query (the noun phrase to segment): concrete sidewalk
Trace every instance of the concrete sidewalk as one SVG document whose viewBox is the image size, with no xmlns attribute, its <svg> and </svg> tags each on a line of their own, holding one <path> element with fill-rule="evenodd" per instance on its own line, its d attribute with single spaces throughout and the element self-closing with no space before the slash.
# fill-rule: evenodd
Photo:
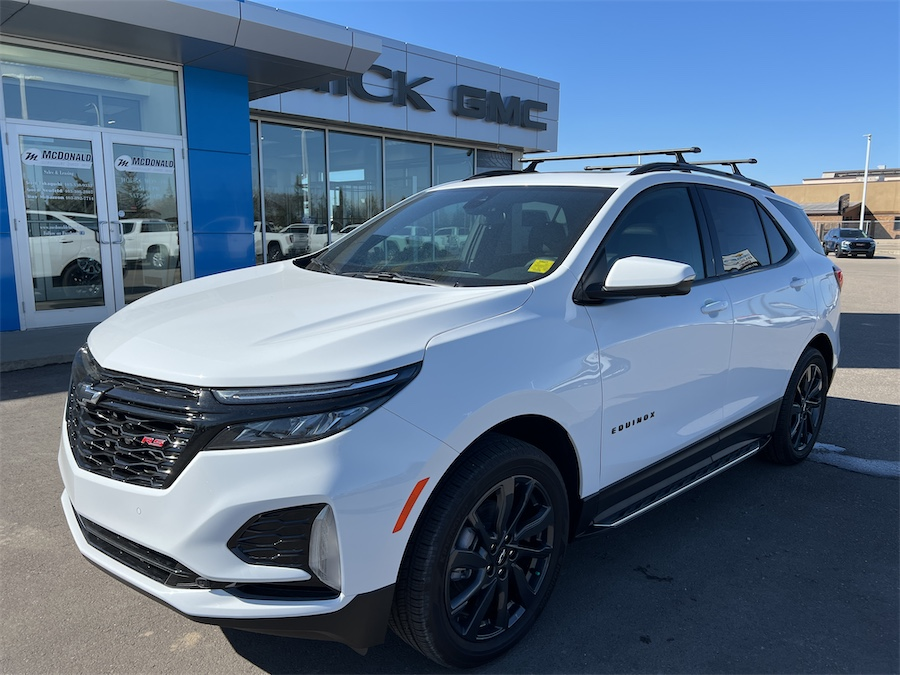
<svg viewBox="0 0 900 675">
<path fill-rule="evenodd" d="M 85 342 L 90 331 L 96 323 L 8 332 L 0 332 L 0 373 L 54 364 L 71 363 L 75 353 Z"/>
</svg>

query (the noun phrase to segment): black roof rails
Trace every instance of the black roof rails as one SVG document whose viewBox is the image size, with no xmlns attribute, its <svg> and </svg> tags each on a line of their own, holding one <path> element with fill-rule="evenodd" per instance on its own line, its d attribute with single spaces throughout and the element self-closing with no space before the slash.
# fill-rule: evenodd
<svg viewBox="0 0 900 675">
<path fill-rule="evenodd" d="M 682 162 L 657 162 L 634 168 L 629 175 L 636 175 L 660 171 L 675 171 L 696 172 L 714 175 L 741 181 L 756 187 L 772 192 L 775 192 L 770 186 L 760 181 L 745 176 L 739 172 L 735 173 L 730 173 L 708 168 L 700 163 L 694 164 Z M 714 162 L 718 164 L 726 163 L 731 164 L 731 162 Z"/>
<path fill-rule="evenodd" d="M 686 148 L 642 151 L 594 154 L 553 156 L 543 157 L 527 158 L 523 157 L 519 161 L 523 163 L 529 162 L 529 165 L 522 172 L 534 172 L 538 164 L 543 162 L 550 161 L 583 160 L 586 159 L 604 159 L 620 157 L 636 157 L 652 155 L 670 155 L 675 157 L 677 162 L 685 164 L 684 153 L 698 153 L 702 150 L 697 146 Z"/>
<path fill-rule="evenodd" d="M 740 164 L 756 164 L 757 160 L 754 158 L 746 158 L 748 159 L 726 160 L 707 160 L 694 162 L 690 162 L 696 166 L 710 166 L 717 165 L 730 166 L 734 175 L 743 176 L 737 165 Z"/>
</svg>

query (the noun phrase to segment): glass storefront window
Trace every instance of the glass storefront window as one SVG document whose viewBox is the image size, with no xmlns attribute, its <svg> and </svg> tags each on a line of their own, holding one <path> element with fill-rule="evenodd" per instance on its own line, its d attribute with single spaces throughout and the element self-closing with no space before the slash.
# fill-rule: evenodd
<svg viewBox="0 0 900 675">
<path fill-rule="evenodd" d="M 182 130 L 177 72 L 71 54 L 35 49 L 18 45 L 0 44 L 0 68 L 5 116 L 10 119 L 33 120 L 92 127 L 110 130 L 131 130 L 180 136 Z"/>
<path fill-rule="evenodd" d="M 382 159 L 382 139 L 378 137 L 364 136 L 332 131 L 329 135 L 329 185 L 332 203 L 331 226 L 333 232 L 338 232 L 350 226 L 361 224 L 383 210 Z"/>
<path fill-rule="evenodd" d="M 501 170 L 512 170 L 512 154 L 505 152 L 485 150 L 478 149 L 476 153 L 477 168 L 476 173 Z"/>
<path fill-rule="evenodd" d="M 328 226 L 325 180 L 325 132 L 321 130 L 298 128 L 264 122 L 261 126 L 261 169 L 263 190 L 260 197 L 259 223 L 256 227 L 259 256 L 268 261 L 299 255 L 323 247 L 328 238 L 316 237 L 316 228 L 302 228 L 303 224 Z M 254 184 L 254 202 L 259 194 L 259 186 Z"/>
<path fill-rule="evenodd" d="M 385 209 L 431 185 L 431 149 L 429 144 L 389 139 L 385 139 Z"/>
<path fill-rule="evenodd" d="M 474 160 L 475 151 L 470 148 L 465 148 L 434 145 L 434 181 L 435 185 L 466 178 L 474 174 Z"/>
</svg>

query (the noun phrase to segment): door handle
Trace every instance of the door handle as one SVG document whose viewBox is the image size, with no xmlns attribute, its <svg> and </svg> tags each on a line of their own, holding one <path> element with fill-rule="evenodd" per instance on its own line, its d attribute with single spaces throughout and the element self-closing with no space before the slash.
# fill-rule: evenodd
<svg viewBox="0 0 900 675">
<path fill-rule="evenodd" d="M 707 300 L 701 308 L 701 312 L 707 315 L 717 314 L 727 309 L 729 305 L 727 301 L 720 300 L 716 301 L 712 300 Z"/>
<path fill-rule="evenodd" d="M 110 240 L 111 238 L 110 233 L 111 231 L 109 225 L 110 225 L 109 221 L 100 221 L 98 227 L 99 243 L 104 244 L 109 244 L 114 243 Z M 104 240 L 104 233 L 106 234 L 106 238 Z"/>
<path fill-rule="evenodd" d="M 796 290 L 800 289 L 808 283 L 808 279 L 803 279 L 798 277 L 794 277 L 790 282 L 790 286 Z"/>
<path fill-rule="evenodd" d="M 119 221 L 110 221 L 110 233 L 111 243 L 116 244 L 122 244 L 124 241 L 124 237 L 122 225 Z M 113 236 L 113 232 L 115 232 L 115 239 Z"/>
</svg>

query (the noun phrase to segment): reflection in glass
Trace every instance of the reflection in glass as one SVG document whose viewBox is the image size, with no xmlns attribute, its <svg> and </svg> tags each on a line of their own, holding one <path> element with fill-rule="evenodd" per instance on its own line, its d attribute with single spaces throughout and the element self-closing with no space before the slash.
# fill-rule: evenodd
<svg viewBox="0 0 900 675">
<path fill-rule="evenodd" d="M 385 209 L 431 185 L 431 153 L 429 144 L 389 139 L 385 139 L 385 169 L 386 173 L 385 190 Z"/>
<path fill-rule="evenodd" d="M 331 225 L 332 230 L 339 233 L 351 226 L 359 225 L 383 210 L 382 177 L 382 138 L 335 132 L 330 132 L 329 137 L 329 186 L 332 204 Z"/>
<path fill-rule="evenodd" d="M 177 72 L 71 54 L 35 49 L 18 45 L 0 44 L 0 72 L 2 79 L 5 113 L 8 118 L 43 121 L 118 130 L 131 130 L 176 135 L 181 135 L 180 105 Z"/>
<path fill-rule="evenodd" d="M 512 154 L 506 152 L 483 150 L 479 149 L 476 153 L 477 169 L 476 173 L 501 170 L 512 170 Z"/>
<path fill-rule="evenodd" d="M 94 158 L 91 141 L 28 136 L 22 136 L 19 140 L 35 306 L 38 311 L 103 305 L 102 262 L 95 194 Z"/>
<path fill-rule="evenodd" d="M 157 289 L 181 282 L 179 235 L 178 230 L 178 207 L 176 193 L 175 156 L 174 149 L 114 143 L 112 147 L 115 172 L 116 210 L 120 215 L 119 223 L 124 258 L 125 300 L 131 302 Z"/>
<path fill-rule="evenodd" d="M 434 145 L 434 167 L 435 185 L 466 178 L 472 176 L 474 172 L 474 157 L 475 151 L 472 149 Z"/>
<path fill-rule="evenodd" d="M 315 225 L 327 228 L 327 207 L 325 181 L 325 131 L 297 128 L 263 122 L 260 141 L 263 191 L 260 200 L 260 209 L 255 234 L 259 255 L 270 261 L 297 256 L 326 245 L 328 238 L 327 230 L 321 237 Z M 255 195 L 260 191 L 255 186 Z"/>
</svg>

